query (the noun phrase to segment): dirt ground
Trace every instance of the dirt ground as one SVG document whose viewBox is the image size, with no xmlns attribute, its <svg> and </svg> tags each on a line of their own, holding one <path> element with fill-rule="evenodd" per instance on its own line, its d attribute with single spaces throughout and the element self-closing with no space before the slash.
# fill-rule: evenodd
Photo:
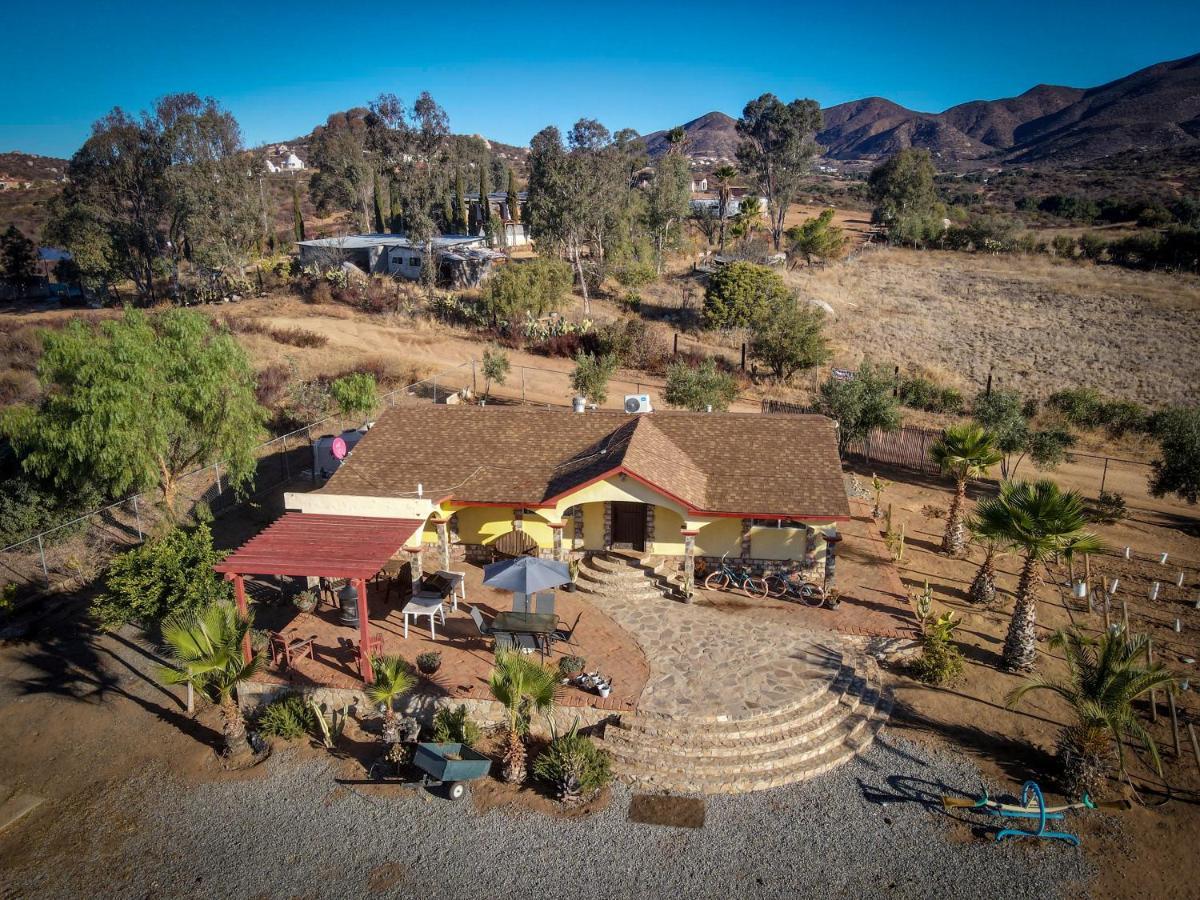
<svg viewBox="0 0 1200 900">
<path fill-rule="evenodd" d="M 1003 595 L 992 608 L 980 609 L 966 600 L 966 591 L 983 554 L 975 548 L 966 560 L 948 559 L 938 549 L 951 493 L 939 479 L 902 478 L 901 473 L 880 473 L 896 479 L 883 497 L 893 507 L 895 524 L 904 523 L 907 541 L 900 573 L 910 591 L 920 591 L 927 579 L 934 592 L 936 611 L 953 610 L 962 620 L 956 635 L 965 656 L 965 673 L 956 683 L 938 689 L 920 685 L 896 670 L 896 705 L 891 726 L 968 754 L 983 772 L 1011 784 L 1014 791 L 1028 778 L 1052 786 L 1055 769 L 1053 754 L 1057 731 L 1070 719 L 1059 698 L 1039 691 L 1028 695 L 1017 710 L 1007 709 L 1005 697 L 1023 678 L 998 670 L 1020 560 L 1009 555 L 998 560 L 998 585 Z M 1100 875 L 1091 888 L 1096 896 L 1194 897 L 1191 869 L 1179 864 L 1191 855 L 1200 825 L 1200 774 L 1184 729 L 1180 756 L 1175 756 L 1165 696 L 1158 695 L 1159 722 L 1151 727 L 1163 756 L 1165 780 L 1131 754 L 1130 767 L 1144 803 L 1112 820 L 1080 814 L 1069 822 L 1083 837 L 1085 851 L 1096 860 Z M 1097 529 L 1116 553 L 1092 557 L 1092 575 L 1122 578 L 1118 598 L 1129 604 L 1131 630 L 1149 632 L 1160 649 L 1157 657 L 1185 678 L 1195 678 L 1195 664 L 1183 661 L 1200 657 L 1200 615 L 1190 602 L 1200 595 L 1200 543 L 1195 509 L 1189 519 L 1174 510 L 1133 507 L 1129 521 Z M 1066 671 L 1060 654 L 1043 643 L 1054 630 L 1076 624 L 1095 634 L 1104 628 L 1103 616 L 1067 599 L 1065 567 L 1056 567 L 1041 592 L 1038 613 L 1042 674 L 1052 678 Z M 1163 586 L 1158 601 L 1150 603 L 1144 589 L 1160 571 L 1185 573 L 1185 587 Z M 1179 714 L 1182 720 L 1200 721 L 1200 701 L 1194 689 L 1180 693 Z M 1176 558 L 1164 568 L 1157 562 L 1157 553 L 1167 550 Z M 1128 543 L 1136 559 L 1126 562 L 1122 552 Z M 1175 616 L 1182 618 L 1182 634 L 1172 631 Z M 872 473 L 859 473 L 864 484 Z"/>
<path fill-rule="evenodd" d="M 1042 397 L 1060 388 L 1089 386 L 1115 398 L 1135 400 L 1153 406 L 1194 401 L 1197 369 L 1194 348 L 1200 345 L 1200 279 L 1059 261 L 1047 258 L 881 249 L 863 253 L 846 263 L 786 273 L 788 281 L 803 294 L 823 301 L 834 309 L 837 320 L 828 328 L 837 352 L 833 364 L 854 367 L 864 358 L 929 371 L 971 393 L 982 388 L 993 369 L 997 385 Z"/>
</svg>

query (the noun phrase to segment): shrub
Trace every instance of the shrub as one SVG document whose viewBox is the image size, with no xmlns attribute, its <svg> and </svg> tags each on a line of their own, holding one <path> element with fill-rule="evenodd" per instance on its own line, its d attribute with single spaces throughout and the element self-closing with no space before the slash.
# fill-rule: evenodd
<svg viewBox="0 0 1200 900">
<path fill-rule="evenodd" d="M 1171 493 L 1194 505 L 1200 496 L 1200 407 L 1188 407 L 1174 407 L 1156 414 L 1152 420 L 1152 432 L 1159 444 L 1159 458 L 1152 463 L 1153 471 L 1150 481 L 1151 493 L 1158 498 Z"/>
<path fill-rule="evenodd" d="M 369 414 L 378 406 L 378 398 L 376 380 L 372 375 L 365 373 L 355 373 L 335 379 L 329 386 L 330 393 L 343 415 Z"/>
<path fill-rule="evenodd" d="M 1047 405 L 1061 412 L 1069 423 L 1078 427 L 1091 427 L 1097 424 L 1103 403 L 1103 399 L 1099 392 L 1092 388 L 1077 388 L 1055 392 L 1047 399 Z"/>
<path fill-rule="evenodd" d="M 792 301 L 792 297 L 780 274 L 771 268 L 743 261 L 736 261 L 720 268 L 712 275 L 705 292 L 703 315 L 705 327 L 726 329 L 747 326 L 759 316 L 782 304 Z"/>
<path fill-rule="evenodd" d="M 1101 524 L 1111 524 L 1124 519 L 1128 516 L 1125 498 L 1117 492 L 1101 491 L 1097 499 L 1089 504 L 1087 512 L 1090 521 Z"/>
<path fill-rule="evenodd" d="M 43 539 L 44 543 L 56 544 L 82 533 L 87 527 L 88 521 L 72 522 L 82 514 L 100 504 L 101 496 L 97 491 L 73 492 L 51 487 L 21 472 L 17 472 L 11 477 L 0 482 L 0 547 L 26 540 L 41 532 L 56 529 Z"/>
<path fill-rule="evenodd" d="M 1099 412 L 1099 421 L 1104 424 L 1109 434 L 1115 438 L 1120 437 L 1130 432 L 1144 432 L 1148 430 L 1150 415 L 1144 407 L 1134 401 L 1110 401 L 1103 404 Z"/>
<path fill-rule="evenodd" d="M 936 618 L 928 616 L 921 622 L 922 636 L 922 654 L 911 662 L 910 669 L 915 678 L 923 682 L 936 685 L 944 684 L 956 678 L 961 674 L 963 665 L 961 652 L 952 640 L 953 633 L 959 623 L 953 619 L 953 612 L 947 612 Z"/>
<path fill-rule="evenodd" d="M 280 363 L 273 363 L 258 373 L 256 377 L 255 395 L 259 404 L 265 407 L 275 407 L 283 398 L 293 373 L 291 367 Z"/>
<path fill-rule="evenodd" d="M 511 262 L 503 266 L 488 280 L 483 292 L 481 305 L 485 314 L 493 325 L 516 319 L 526 314 L 539 317 L 559 308 L 574 282 L 570 264 L 550 257 L 541 257 L 528 262 Z"/>
<path fill-rule="evenodd" d="M 231 587 L 212 568 L 227 555 L 213 548 L 211 530 L 203 524 L 191 529 L 177 528 L 115 557 L 109 566 L 104 592 L 93 601 L 91 611 L 103 627 L 112 629 L 130 621 L 144 626 L 160 622 L 169 615 L 194 613 L 217 601 L 230 599 Z"/>
<path fill-rule="evenodd" d="M 554 788 L 558 799 L 564 803 L 572 803 L 594 794 L 612 780 L 611 766 L 608 753 L 595 745 L 591 739 L 578 733 L 574 726 L 567 734 L 555 736 L 545 750 L 538 756 L 533 765 L 534 775 Z"/>
<path fill-rule="evenodd" d="M 653 283 L 657 278 L 656 267 L 652 261 L 635 261 L 619 265 L 613 268 L 613 275 L 620 285 L 632 291 Z"/>
<path fill-rule="evenodd" d="M 260 734 L 287 740 L 296 739 L 315 732 L 317 725 L 315 711 L 299 694 L 288 694 L 273 700 L 257 718 L 257 729 Z"/>
<path fill-rule="evenodd" d="M 1073 259 L 1076 253 L 1077 245 L 1074 237 L 1066 235 L 1056 235 L 1051 242 L 1051 247 L 1055 256 L 1066 259 Z"/>
<path fill-rule="evenodd" d="M 961 412 L 964 405 L 964 398 L 960 391 L 951 387 L 942 387 L 926 377 L 918 375 L 910 375 L 902 378 L 898 387 L 898 395 L 901 403 L 907 407 L 935 413 L 945 412 L 954 413 Z"/>
<path fill-rule="evenodd" d="M 581 657 L 573 655 L 567 655 L 560 658 L 558 664 L 558 669 L 561 676 L 568 677 L 581 672 L 584 670 L 586 663 L 585 659 Z"/>
<path fill-rule="evenodd" d="M 766 365 L 778 379 L 787 380 L 798 371 L 814 368 L 828 360 L 830 353 L 824 332 L 825 316 L 823 311 L 817 307 L 792 301 L 770 307 L 755 318 L 751 324 L 749 350 L 752 357 Z"/>
<path fill-rule="evenodd" d="M 288 327 L 290 328 L 273 329 L 269 332 L 271 338 L 277 342 L 300 348 L 317 348 L 325 346 L 328 342 L 328 338 L 315 332 L 297 327 Z"/>
<path fill-rule="evenodd" d="M 1089 232 L 1080 235 L 1079 242 L 1079 246 L 1080 254 L 1086 259 L 1094 261 L 1100 260 L 1108 246 L 1104 238 L 1099 235 Z"/>
<path fill-rule="evenodd" d="M 441 665 L 442 659 L 442 655 L 440 651 L 427 651 L 419 654 L 416 659 L 417 668 L 424 674 L 431 675 L 438 671 Z"/>
<path fill-rule="evenodd" d="M 681 360 L 668 366 L 664 398 L 669 405 L 697 412 L 705 411 L 710 405 L 714 411 L 725 411 L 737 396 L 738 388 L 737 381 L 732 375 L 718 371 L 715 361 L 711 358 L 706 358 L 696 367 Z"/>
<path fill-rule="evenodd" d="M 602 404 L 606 401 L 608 384 L 618 365 L 617 357 L 612 354 L 597 355 L 580 352 L 575 359 L 576 365 L 571 378 L 572 388 L 577 394 L 596 404 Z"/>
<path fill-rule="evenodd" d="M 460 705 L 455 708 L 443 707 L 438 709 L 433 719 L 433 740 L 439 743 L 460 743 L 473 748 L 478 745 L 482 733 L 480 727 L 468 717 L 466 705 Z"/>
</svg>

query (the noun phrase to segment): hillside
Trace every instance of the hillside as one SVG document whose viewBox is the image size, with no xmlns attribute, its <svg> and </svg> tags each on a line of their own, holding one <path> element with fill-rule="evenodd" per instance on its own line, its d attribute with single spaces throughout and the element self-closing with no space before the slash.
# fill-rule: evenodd
<svg viewBox="0 0 1200 900">
<path fill-rule="evenodd" d="M 1078 163 L 1135 150 L 1145 151 L 1200 146 L 1200 58 L 1199 54 L 1179 60 L 1157 64 L 1097 87 L 1088 89 L 1040 84 L 1015 97 L 965 102 L 938 113 L 917 112 L 877 96 L 825 108 L 825 128 L 816 136 L 828 158 L 836 160 L 878 160 L 907 147 L 926 148 L 943 163 Z M 684 125 L 692 140 L 687 152 L 698 163 L 705 157 L 732 158 L 737 148 L 736 119 L 713 111 Z M 651 157 L 666 151 L 665 131 L 646 136 Z"/>
</svg>

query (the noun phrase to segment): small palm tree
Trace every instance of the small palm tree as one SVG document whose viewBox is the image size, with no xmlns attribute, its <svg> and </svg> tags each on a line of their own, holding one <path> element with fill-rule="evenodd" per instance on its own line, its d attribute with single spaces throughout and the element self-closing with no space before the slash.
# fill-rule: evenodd
<svg viewBox="0 0 1200 900">
<path fill-rule="evenodd" d="M 169 617 L 162 624 L 162 637 L 175 664 L 160 670 L 160 680 L 167 684 L 188 684 L 219 706 L 224 722 L 224 733 L 227 756 L 233 760 L 242 760 L 253 755 L 246 736 L 245 720 L 235 697 L 236 687 L 256 674 L 261 664 L 261 656 L 255 656 L 247 663 L 241 650 L 252 625 L 250 617 L 242 617 L 233 605 L 224 601 L 217 601 L 193 614 Z"/>
<path fill-rule="evenodd" d="M 489 677 L 489 687 L 493 697 L 505 707 L 507 718 L 503 772 L 504 780 L 512 783 L 524 782 L 527 774 L 525 740 L 534 711 L 549 715 L 558 697 L 559 690 L 557 673 L 519 653 L 502 651 L 496 655 L 494 667 Z"/>
<path fill-rule="evenodd" d="M 982 605 L 987 605 L 994 601 L 996 594 L 995 578 L 996 574 L 995 558 L 1001 551 L 1001 546 L 997 541 L 975 536 L 975 542 L 981 545 L 984 551 L 984 557 L 968 590 L 968 597 L 971 602 Z"/>
<path fill-rule="evenodd" d="M 718 194 L 719 242 L 719 252 L 724 253 L 729 203 L 734 182 L 738 175 L 738 170 L 731 165 L 725 164 L 714 170 L 713 177 L 717 185 Z"/>
<path fill-rule="evenodd" d="M 989 468 L 999 462 L 1003 456 L 996 446 L 994 435 L 977 425 L 966 423 L 949 427 L 931 449 L 931 458 L 943 473 L 955 479 L 955 493 L 950 509 L 942 544 L 943 551 L 951 555 L 961 555 L 965 546 L 964 509 L 968 480 L 984 475 Z"/>
<path fill-rule="evenodd" d="M 411 691 L 418 681 L 410 663 L 398 656 L 383 656 L 370 659 L 375 682 L 366 687 L 366 694 L 370 702 L 384 706 L 384 716 L 383 737 L 386 742 L 395 743 L 397 730 L 396 723 L 395 702 Z"/>
<path fill-rule="evenodd" d="M 1013 671 L 1030 671 L 1036 660 L 1036 599 L 1041 580 L 1040 568 L 1048 557 L 1069 545 L 1077 552 L 1098 552 L 1104 548 L 1102 542 L 1087 530 L 1082 496 L 1076 491 L 1062 491 L 1050 479 L 1036 482 L 1004 482 L 998 497 L 986 499 L 979 504 L 970 528 L 975 534 L 1023 554 L 1024 560 L 1018 584 L 1014 608 L 1003 650 L 1004 667 Z"/>
<path fill-rule="evenodd" d="M 1129 637 L 1121 630 L 1106 633 L 1096 641 L 1073 629 L 1069 632 L 1059 631 L 1051 638 L 1050 646 L 1063 649 L 1068 669 L 1067 680 L 1054 682 L 1037 675 L 1010 693 L 1007 702 L 1012 709 L 1031 691 L 1046 690 L 1059 695 L 1071 706 L 1076 721 L 1062 729 L 1057 744 L 1057 753 L 1063 769 L 1064 788 L 1070 792 L 1100 796 L 1112 766 L 1114 743 L 1120 773 L 1125 771 L 1122 738 L 1132 737 L 1146 746 L 1155 770 L 1161 775 L 1161 760 L 1154 740 L 1138 719 L 1132 705 L 1135 700 L 1157 687 L 1174 685 L 1174 675 L 1158 663 L 1148 667 L 1144 664 L 1146 636 Z"/>
</svg>

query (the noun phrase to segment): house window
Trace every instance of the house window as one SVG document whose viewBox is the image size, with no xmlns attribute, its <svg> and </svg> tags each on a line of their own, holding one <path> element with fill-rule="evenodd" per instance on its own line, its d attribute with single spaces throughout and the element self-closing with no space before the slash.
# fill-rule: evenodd
<svg viewBox="0 0 1200 900">
<path fill-rule="evenodd" d="M 419 267 L 421 264 L 421 259 L 418 257 L 409 257 L 409 267 Z"/>
<path fill-rule="evenodd" d="M 801 523 L 790 520 L 766 519 L 755 519 L 749 524 L 753 527 L 778 529 L 783 528 L 791 529 L 798 528 L 806 527 Z"/>
</svg>

